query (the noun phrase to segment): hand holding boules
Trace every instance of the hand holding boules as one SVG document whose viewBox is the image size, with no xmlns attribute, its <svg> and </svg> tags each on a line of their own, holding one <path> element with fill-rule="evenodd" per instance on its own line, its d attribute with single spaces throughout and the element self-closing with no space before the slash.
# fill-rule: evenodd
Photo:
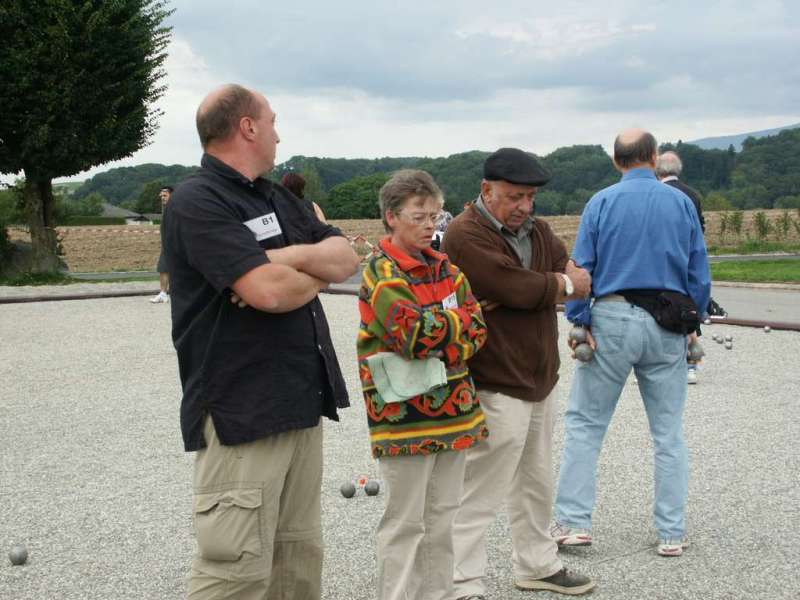
<svg viewBox="0 0 800 600">
<path fill-rule="evenodd" d="M 703 347 L 696 338 L 690 341 L 688 345 L 687 354 L 688 358 L 688 362 L 695 364 L 700 363 L 705 353 Z"/>
<path fill-rule="evenodd" d="M 589 328 L 579 325 L 575 325 L 570 331 L 568 335 L 569 339 L 568 343 L 572 351 L 572 357 L 586 363 L 591 360 L 596 349 L 596 342 Z"/>
</svg>

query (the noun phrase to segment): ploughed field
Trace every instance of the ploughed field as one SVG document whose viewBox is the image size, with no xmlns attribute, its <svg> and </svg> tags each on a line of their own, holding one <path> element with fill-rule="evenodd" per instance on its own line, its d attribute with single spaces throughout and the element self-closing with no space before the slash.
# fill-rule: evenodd
<svg viewBox="0 0 800 600">
<path fill-rule="evenodd" d="M 160 230 L 158 225 L 117 225 L 93 226 L 68 226 L 58 227 L 65 259 L 72 272 L 154 271 L 160 249 Z M 756 238 L 755 216 L 756 212 L 763 212 L 773 224 L 784 214 L 784 210 L 766 210 L 762 211 L 744 211 L 741 233 L 731 232 L 729 225 L 725 233 L 720 232 L 723 212 L 706 212 L 706 238 L 709 246 L 734 246 L 743 241 Z M 331 220 L 332 224 L 340 228 L 349 238 L 355 238 L 354 245 L 359 254 L 366 256 L 383 234 L 383 226 L 380 220 Z M 549 216 L 544 218 L 570 250 L 573 246 L 581 216 Z M 790 216 L 795 222 L 786 236 L 781 237 L 776 227 L 767 235 L 766 240 L 800 243 L 800 213 L 791 210 Z M 28 239 L 27 233 L 22 228 L 14 228 L 9 231 L 11 239 Z"/>
</svg>

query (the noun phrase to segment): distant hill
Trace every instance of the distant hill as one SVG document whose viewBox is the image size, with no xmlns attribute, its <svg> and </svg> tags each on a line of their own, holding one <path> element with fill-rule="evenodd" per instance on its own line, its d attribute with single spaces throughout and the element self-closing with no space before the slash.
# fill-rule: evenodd
<svg viewBox="0 0 800 600">
<path fill-rule="evenodd" d="M 53 189 L 64 194 L 69 195 L 73 193 L 83 185 L 84 181 L 80 181 L 76 182 L 53 183 Z"/>
<path fill-rule="evenodd" d="M 718 149 L 727 150 L 731 144 L 737 152 L 741 152 L 743 141 L 749 137 L 760 138 L 770 136 L 774 136 L 784 130 L 791 129 L 800 128 L 800 123 L 792 125 L 759 131 L 724 136 L 704 138 L 696 140 L 683 142 L 685 143 L 695 145 L 703 149 Z"/>
<path fill-rule="evenodd" d="M 170 185 L 174 186 L 186 177 L 200 168 L 195 166 L 167 165 L 150 163 L 129 167 L 119 167 L 100 173 L 89 179 L 73 191 L 73 197 L 78 200 L 94 192 L 98 193 L 111 204 L 116 205 L 134 202 L 142 191 L 147 183 L 157 181 L 162 185 Z"/>
</svg>

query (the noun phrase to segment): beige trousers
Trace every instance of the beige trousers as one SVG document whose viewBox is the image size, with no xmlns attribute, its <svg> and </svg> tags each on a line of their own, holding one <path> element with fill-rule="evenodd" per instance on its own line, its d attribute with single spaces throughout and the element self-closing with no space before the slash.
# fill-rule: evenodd
<svg viewBox="0 0 800 600">
<path fill-rule="evenodd" d="M 447 600 L 452 587 L 453 557 L 452 524 L 461 496 L 464 473 L 465 455 L 471 451 L 445 451 L 426 456 L 383 457 L 378 461 L 386 492 L 384 513 L 377 530 L 378 600 Z"/>
<path fill-rule="evenodd" d="M 235 446 L 222 446 L 217 438 L 211 418 L 207 418 L 204 430 L 207 448 L 197 452 L 194 473 L 194 524 L 198 551 L 192 564 L 188 594 L 189 600 L 320 600 L 321 594 L 322 546 L 320 504 L 322 469 L 322 426 L 277 434 L 252 442 Z"/>
<path fill-rule="evenodd" d="M 486 390 L 479 390 L 479 397 L 489 431 L 489 438 L 467 453 L 464 489 L 460 508 L 457 513 L 453 531 L 455 558 L 453 598 L 474 594 L 486 594 L 483 580 L 487 569 L 486 534 L 503 502 L 507 502 L 513 548 L 512 559 L 513 572 L 516 579 L 536 579 L 550 576 L 562 568 L 556 546 L 549 533 L 553 497 L 552 462 L 553 416 L 556 388 L 542 402 L 529 402 Z"/>
</svg>

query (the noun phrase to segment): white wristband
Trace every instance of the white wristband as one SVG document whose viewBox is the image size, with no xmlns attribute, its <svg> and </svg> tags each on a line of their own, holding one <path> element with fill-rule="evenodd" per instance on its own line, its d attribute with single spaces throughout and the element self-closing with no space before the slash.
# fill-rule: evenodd
<svg viewBox="0 0 800 600">
<path fill-rule="evenodd" d="M 569 277 L 565 274 L 561 273 L 560 275 L 563 277 L 565 284 L 565 296 L 571 296 L 574 292 L 574 287 L 573 283 Z"/>
</svg>

